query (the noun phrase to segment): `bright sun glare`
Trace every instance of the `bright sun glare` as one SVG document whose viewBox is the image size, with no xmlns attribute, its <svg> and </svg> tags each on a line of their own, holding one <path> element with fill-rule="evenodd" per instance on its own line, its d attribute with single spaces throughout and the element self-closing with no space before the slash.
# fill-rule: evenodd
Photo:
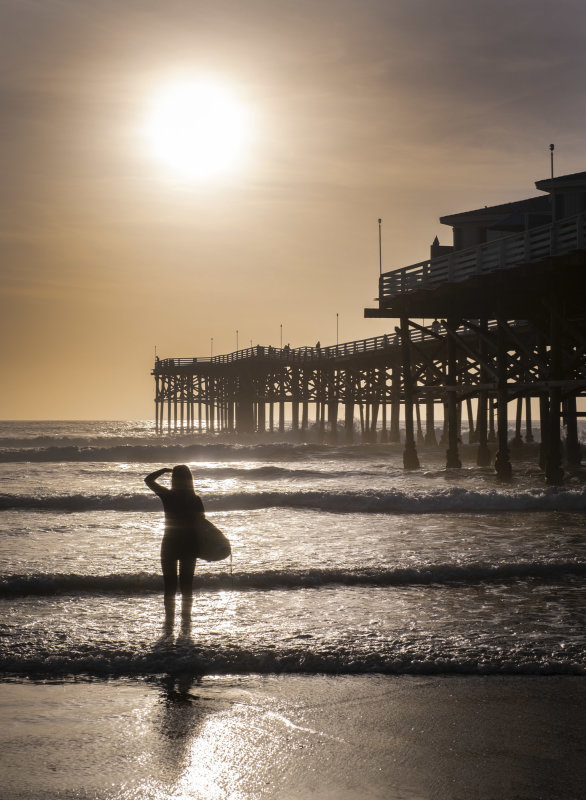
<svg viewBox="0 0 586 800">
<path fill-rule="evenodd" d="M 248 113 L 228 88 L 214 82 L 193 80 L 175 83 L 164 87 L 154 99 L 147 125 L 147 134 L 154 156 L 181 178 L 192 181 L 204 181 L 236 169 L 243 159 L 245 148 L 249 135 Z"/>
</svg>

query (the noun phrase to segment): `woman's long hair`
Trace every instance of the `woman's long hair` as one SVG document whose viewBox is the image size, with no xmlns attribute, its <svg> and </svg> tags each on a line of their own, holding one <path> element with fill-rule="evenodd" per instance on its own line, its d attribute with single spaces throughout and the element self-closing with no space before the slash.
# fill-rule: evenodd
<svg viewBox="0 0 586 800">
<path fill-rule="evenodd" d="M 171 486 L 173 490 L 194 492 L 193 477 L 190 468 L 186 465 L 177 465 L 173 468 L 172 473 Z"/>
</svg>

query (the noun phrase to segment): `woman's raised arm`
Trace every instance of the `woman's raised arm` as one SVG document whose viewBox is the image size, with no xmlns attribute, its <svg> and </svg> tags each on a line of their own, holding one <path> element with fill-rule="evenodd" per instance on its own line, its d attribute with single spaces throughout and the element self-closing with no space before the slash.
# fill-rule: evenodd
<svg viewBox="0 0 586 800">
<path fill-rule="evenodd" d="M 144 480 L 146 484 L 151 490 L 157 494 L 161 494 L 161 491 L 167 491 L 166 488 L 160 485 L 156 482 L 159 477 L 163 474 L 172 472 L 171 468 L 163 468 L 146 476 Z"/>
</svg>

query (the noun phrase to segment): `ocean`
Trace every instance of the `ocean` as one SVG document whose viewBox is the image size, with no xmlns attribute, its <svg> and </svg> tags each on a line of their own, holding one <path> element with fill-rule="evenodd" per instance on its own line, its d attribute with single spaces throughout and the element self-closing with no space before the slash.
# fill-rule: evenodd
<svg viewBox="0 0 586 800">
<path fill-rule="evenodd" d="M 404 472 L 401 447 L 379 444 L 333 446 L 295 441 L 291 431 L 276 439 L 203 435 L 158 435 L 151 422 L 0 422 L 0 715 L 0 800 L 355 800 L 567 800 L 582 797 L 586 774 L 585 728 L 586 686 L 586 486 L 583 470 L 567 476 L 564 487 L 546 488 L 533 447 L 517 453 L 512 484 L 499 484 L 492 469 L 475 467 L 473 448 L 463 447 L 464 468 L 446 472 L 443 451 L 420 449 L 421 470 Z M 180 463 L 189 464 L 209 518 L 230 537 L 233 562 L 197 563 L 191 614 L 177 601 L 177 614 L 165 615 L 159 559 L 164 514 L 159 500 L 143 483 L 148 472 Z"/>
<path fill-rule="evenodd" d="M 342 446 L 197 435 L 157 435 L 151 421 L 139 422 L 5 422 L 0 424 L 0 601 L 2 605 L 0 668 L 6 680 L 142 679 L 164 675 L 328 674 L 333 675 L 584 675 L 586 668 L 586 489 L 583 474 L 570 475 L 562 488 L 546 488 L 533 451 L 514 463 L 515 477 L 511 484 L 499 484 L 492 469 L 475 467 L 471 449 L 461 470 L 445 471 L 443 451 L 420 450 L 421 470 L 404 472 L 400 447 L 380 444 Z M 210 519 L 230 537 L 234 563 L 197 563 L 192 619 L 178 617 L 172 630 L 164 616 L 159 558 L 163 521 L 161 502 L 144 486 L 144 476 L 161 466 L 188 463 Z"/>
</svg>

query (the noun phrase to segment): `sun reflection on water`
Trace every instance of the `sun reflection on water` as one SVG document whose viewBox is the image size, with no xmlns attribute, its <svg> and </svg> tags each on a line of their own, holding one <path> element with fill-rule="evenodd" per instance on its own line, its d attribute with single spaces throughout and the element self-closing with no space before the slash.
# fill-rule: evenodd
<svg viewBox="0 0 586 800">
<path fill-rule="evenodd" d="M 180 800 L 190 800 L 201 797 L 211 800 L 239 800 L 245 796 L 234 787 L 240 780 L 240 775 L 230 757 L 234 740 L 233 721 L 227 714 L 220 714 L 207 720 L 191 747 L 188 764 L 178 783 Z"/>
</svg>

